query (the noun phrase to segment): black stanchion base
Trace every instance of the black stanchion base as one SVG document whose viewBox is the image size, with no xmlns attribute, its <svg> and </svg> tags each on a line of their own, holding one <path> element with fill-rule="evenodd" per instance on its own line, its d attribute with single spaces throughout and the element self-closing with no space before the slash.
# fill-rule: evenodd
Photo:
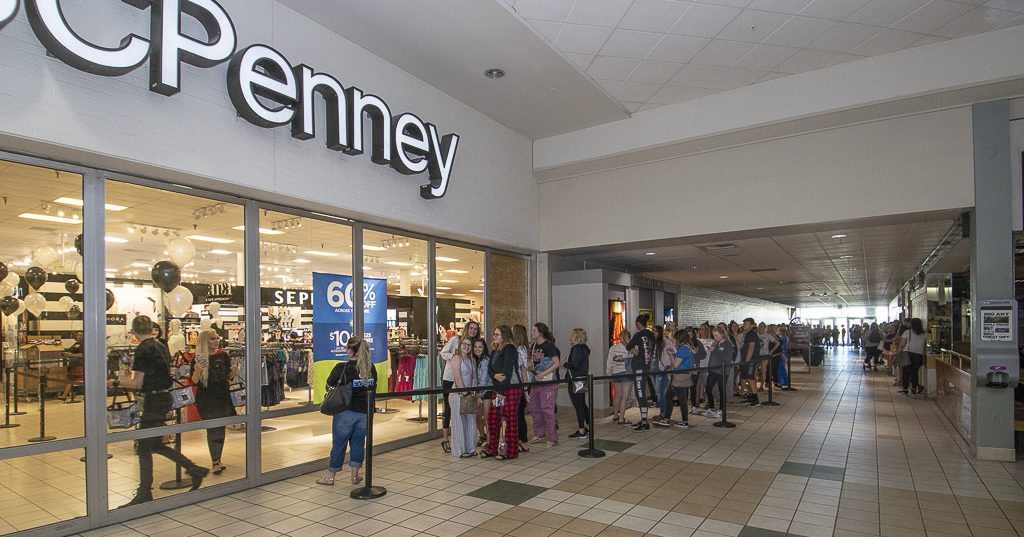
<svg viewBox="0 0 1024 537">
<path fill-rule="evenodd" d="M 736 426 L 734 423 L 726 421 L 720 421 L 718 422 L 713 423 L 714 428 L 715 427 L 724 428 L 735 428 Z"/>
<path fill-rule="evenodd" d="M 276 428 L 271 426 L 270 426 L 265 425 L 261 426 L 261 432 L 269 432 L 278 430 Z"/>
<path fill-rule="evenodd" d="M 759 404 L 762 406 L 780 406 L 779 403 L 777 403 L 773 401 L 766 401 Z"/>
<path fill-rule="evenodd" d="M 14 416 L 20 415 L 24 415 L 27 413 L 23 411 L 17 411 L 15 412 L 10 412 L 9 415 Z"/>
<path fill-rule="evenodd" d="M 784 387 L 780 389 L 783 391 L 793 392 L 798 391 L 796 388 L 788 387 Z"/>
<path fill-rule="evenodd" d="M 400 411 L 396 409 L 377 409 L 377 413 L 384 414 L 390 414 L 397 413 Z"/>
<path fill-rule="evenodd" d="M 1 426 L 0 424 L 0 429 L 2 429 L 18 427 L 21 425 L 19 424 L 2 424 Z"/>
<path fill-rule="evenodd" d="M 309 401 L 303 401 L 298 403 L 298 406 L 306 406 L 314 404 L 313 402 Z"/>
<path fill-rule="evenodd" d="M 599 458 L 605 456 L 605 452 L 601 450 L 595 449 L 583 449 L 578 452 L 578 456 L 586 458 Z"/>
<path fill-rule="evenodd" d="M 53 436 L 39 436 L 41 437 L 36 437 L 28 439 L 27 441 L 33 443 L 49 441 L 56 440 L 57 437 Z"/>
<path fill-rule="evenodd" d="M 84 456 L 80 458 L 81 463 L 82 462 L 86 462 L 87 458 L 88 457 Z M 108 453 L 106 456 L 106 457 L 108 460 L 113 458 L 113 455 Z"/>
<path fill-rule="evenodd" d="M 190 477 L 185 477 L 180 480 L 175 480 L 167 481 L 159 485 L 160 490 L 178 490 L 186 488 L 190 488 L 192 485 L 192 481 Z"/>
<path fill-rule="evenodd" d="M 354 489 L 350 492 L 350 497 L 353 499 L 365 500 L 378 498 L 384 496 L 387 492 L 386 488 L 379 486 L 374 486 L 370 487 L 362 487 Z"/>
<path fill-rule="evenodd" d="M 420 423 L 428 422 L 430 418 L 422 417 L 416 417 L 414 418 L 407 418 L 406 421 Z"/>
</svg>

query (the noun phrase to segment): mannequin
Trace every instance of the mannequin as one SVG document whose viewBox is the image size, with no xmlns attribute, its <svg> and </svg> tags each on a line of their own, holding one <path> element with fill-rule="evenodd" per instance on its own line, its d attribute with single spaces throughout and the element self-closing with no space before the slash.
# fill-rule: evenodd
<svg viewBox="0 0 1024 537">
<path fill-rule="evenodd" d="M 168 349 L 172 357 L 179 352 L 186 352 L 186 341 L 181 329 L 181 321 L 178 319 L 173 319 L 169 321 L 168 333 Z"/>
</svg>

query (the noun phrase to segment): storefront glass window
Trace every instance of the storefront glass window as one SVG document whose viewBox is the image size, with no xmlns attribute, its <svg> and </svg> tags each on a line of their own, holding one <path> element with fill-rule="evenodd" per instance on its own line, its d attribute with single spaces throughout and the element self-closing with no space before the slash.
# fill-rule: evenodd
<svg viewBox="0 0 1024 537">
<path fill-rule="evenodd" d="M 86 515 L 86 484 L 82 448 L 0 461 L 0 495 L 3 507 L 0 511 L 0 534 L 7 534 L 68 520 Z"/>
<path fill-rule="evenodd" d="M 4 185 L 0 219 L 5 224 L 0 240 L 0 310 L 2 317 L 0 340 L 4 407 L 0 407 L 0 424 L 12 425 L 0 429 L 0 447 L 84 436 L 82 399 L 84 378 L 83 334 L 80 242 L 76 250 L 76 239 L 81 236 L 84 213 L 81 175 L 53 169 L 0 161 L 0 181 Z"/>
<path fill-rule="evenodd" d="M 437 318 L 439 335 L 437 341 L 442 344 L 452 337 L 463 333 L 463 328 L 469 321 L 475 321 L 483 325 L 485 320 L 485 256 L 483 251 L 470 249 L 438 243 L 436 247 L 436 266 Z M 488 334 L 486 326 L 481 335 Z"/>
</svg>

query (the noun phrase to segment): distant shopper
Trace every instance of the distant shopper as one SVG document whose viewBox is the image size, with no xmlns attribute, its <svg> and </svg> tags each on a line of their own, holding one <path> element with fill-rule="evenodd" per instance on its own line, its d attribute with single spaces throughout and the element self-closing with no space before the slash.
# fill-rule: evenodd
<svg viewBox="0 0 1024 537">
<path fill-rule="evenodd" d="M 627 350 L 633 354 L 631 365 L 634 373 L 640 373 L 633 383 L 641 414 L 641 419 L 633 429 L 638 432 L 649 430 L 647 400 L 645 382 L 651 370 L 651 362 L 655 357 L 655 334 L 645 326 L 650 319 L 648 315 L 641 314 L 636 318 L 635 323 L 637 331 L 627 345 Z"/>
<path fill-rule="evenodd" d="M 166 425 L 167 415 L 172 409 L 172 398 L 168 391 L 172 386 L 170 371 L 171 359 L 167 346 L 154 338 L 153 323 L 149 317 L 140 315 L 133 318 L 131 331 L 139 342 L 135 350 L 131 378 L 108 381 L 109 387 L 137 391 L 144 395 L 139 429 L 158 427 Z M 179 452 L 164 444 L 162 435 L 136 440 L 136 450 L 139 461 L 140 483 L 133 499 L 122 507 L 138 505 L 152 500 L 153 470 L 153 453 L 164 456 L 184 468 L 191 481 L 191 491 L 200 488 L 203 480 L 210 470 L 199 466 Z"/>
<path fill-rule="evenodd" d="M 618 342 L 609 348 L 607 356 L 607 374 L 612 375 L 623 375 L 632 371 L 627 371 L 627 366 L 630 356 L 626 348 L 631 336 L 628 330 L 623 329 L 620 333 Z M 632 379 L 626 377 L 621 379 L 613 379 L 614 396 L 613 403 L 613 422 L 621 424 L 629 424 L 624 416 L 632 384 Z"/>
<path fill-rule="evenodd" d="M 473 457 L 476 453 L 476 415 L 475 411 L 476 403 L 472 403 L 474 407 L 472 413 L 466 414 L 461 413 L 463 398 L 470 394 L 462 392 L 449 394 L 451 408 L 453 413 L 452 420 L 452 436 L 451 453 L 453 457 L 460 458 Z M 475 387 L 477 383 L 477 370 L 472 351 L 473 341 L 467 338 L 462 338 L 460 343 L 458 352 L 451 361 L 454 383 L 455 388 L 462 388 Z M 474 400 L 468 399 L 467 404 Z"/>
<path fill-rule="evenodd" d="M 230 385 L 237 371 L 237 366 L 232 366 L 229 354 L 220 349 L 221 338 L 214 329 L 201 330 L 197 339 L 196 357 L 191 381 L 196 387 L 196 407 L 202 420 L 227 417 L 237 415 L 230 395 Z M 214 474 L 220 475 L 227 467 L 220 462 L 226 435 L 226 426 L 206 429 L 208 447 L 212 462 L 211 466 Z"/>
<path fill-rule="evenodd" d="M 556 402 L 558 387 L 557 383 L 552 385 L 536 386 L 532 388 L 529 405 L 529 410 L 533 419 L 534 437 L 529 443 L 538 443 L 546 440 L 547 446 L 552 448 L 558 441 L 556 415 Z M 532 353 L 535 381 L 547 381 L 557 379 L 557 370 L 561 363 L 560 353 L 555 344 L 554 337 L 545 323 L 537 323 L 532 327 L 531 334 L 534 343 Z"/>
<path fill-rule="evenodd" d="M 592 425 L 590 421 L 589 410 L 586 403 L 586 379 L 590 369 L 589 361 L 590 353 L 586 331 L 581 328 L 576 328 L 571 331 L 570 338 L 571 349 L 565 365 L 569 383 L 569 396 L 576 412 L 578 427 L 577 431 L 569 436 L 570 438 L 587 439 Z"/>
<path fill-rule="evenodd" d="M 349 361 L 338 363 L 331 371 L 326 382 L 328 388 L 335 389 L 342 384 L 352 384 L 352 394 L 350 408 L 334 415 L 332 423 L 332 447 L 330 454 L 328 471 L 324 476 L 316 480 L 316 484 L 330 486 L 334 485 L 336 473 L 342 469 L 347 446 L 350 450 L 349 465 L 351 472 L 350 482 L 355 485 L 362 481 L 359 471 L 365 458 L 365 440 L 367 424 L 367 391 L 376 389 L 377 373 L 371 360 L 369 345 L 361 336 L 351 336 L 346 345 L 346 351 Z"/>
</svg>

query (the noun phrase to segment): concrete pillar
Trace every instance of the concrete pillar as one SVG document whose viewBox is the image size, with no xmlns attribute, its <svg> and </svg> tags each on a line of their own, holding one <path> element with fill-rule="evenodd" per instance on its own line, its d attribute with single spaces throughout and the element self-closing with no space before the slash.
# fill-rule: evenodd
<svg viewBox="0 0 1024 537">
<path fill-rule="evenodd" d="M 654 316 L 653 321 L 655 325 L 665 325 L 664 312 L 665 307 L 664 298 L 664 291 L 656 290 L 653 293 L 653 300 Z"/>
<path fill-rule="evenodd" d="M 971 216 L 972 255 L 971 259 L 972 357 L 971 430 L 970 447 L 972 454 L 980 460 L 1015 461 L 1013 421 L 1013 389 L 1019 374 L 1017 351 L 1016 314 L 1009 317 L 1009 334 L 1005 341 L 997 336 L 983 334 L 983 313 L 1005 307 L 1015 309 L 1012 224 L 1009 101 L 1001 100 L 973 105 L 972 110 L 974 153 L 975 208 Z M 1008 387 L 993 387 L 991 373 L 1005 372 Z"/>
</svg>

